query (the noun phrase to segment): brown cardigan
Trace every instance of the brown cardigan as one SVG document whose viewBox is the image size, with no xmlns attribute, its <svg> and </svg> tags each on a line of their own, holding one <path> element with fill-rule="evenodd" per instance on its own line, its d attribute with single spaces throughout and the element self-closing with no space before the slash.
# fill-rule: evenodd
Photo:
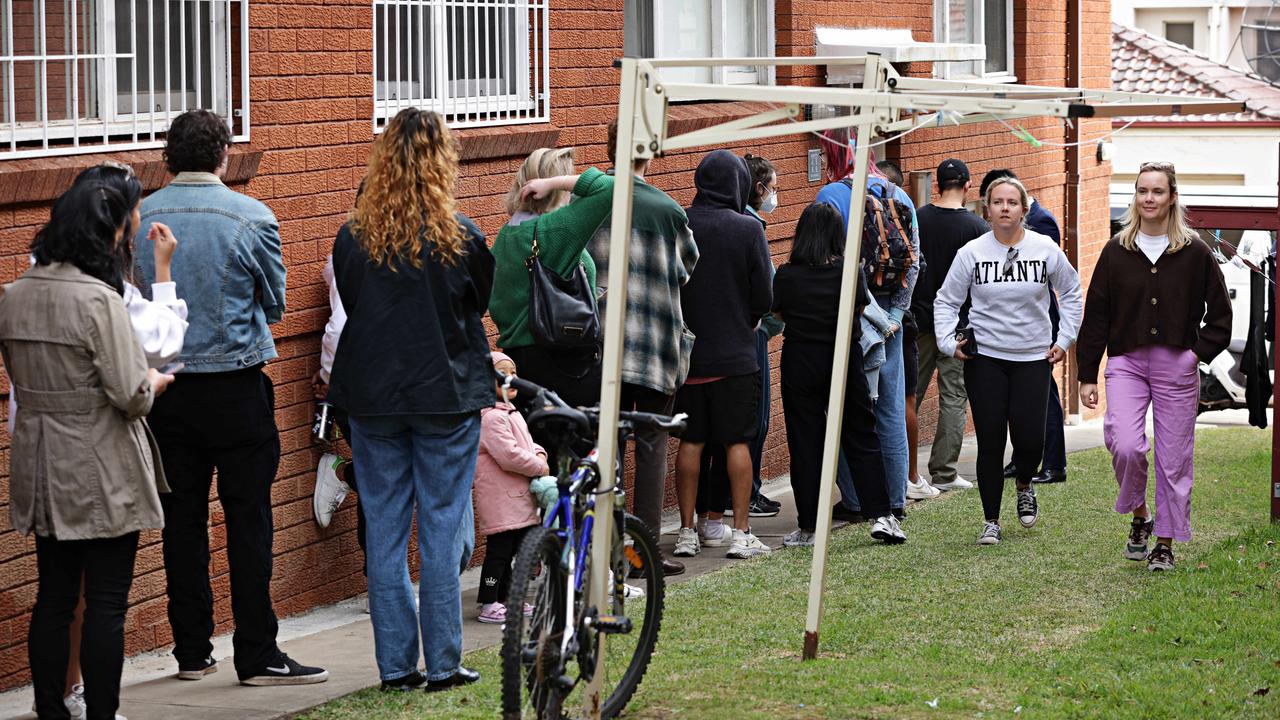
<svg viewBox="0 0 1280 720">
<path fill-rule="evenodd" d="M 1230 341 L 1232 311 L 1223 275 L 1209 247 L 1199 239 L 1176 252 L 1164 252 L 1153 265 L 1141 250 L 1126 250 L 1114 236 L 1103 249 L 1089 284 L 1083 320 L 1077 343 L 1078 378 L 1081 383 L 1096 383 L 1103 351 L 1113 358 L 1146 345 L 1165 345 L 1194 350 L 1201 361 L 1209 361 L 1227 347 Z"/>
</svg>

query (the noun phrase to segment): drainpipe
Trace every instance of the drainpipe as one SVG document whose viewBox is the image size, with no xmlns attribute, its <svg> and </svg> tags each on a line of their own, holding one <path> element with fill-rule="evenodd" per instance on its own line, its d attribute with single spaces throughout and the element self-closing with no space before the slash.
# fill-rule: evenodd
<svg viewBox="0 0 1280 720">
<path fill-rule="evenodd" d="M 1065 197 L 1063 249 L 1072 266 L 1079 270 L 1079 247 L 1081 159 L 1079 145 L 1082 119 L 1078 118 L 1068 124 L 1066 135 L 1065 162 Z M 1081 71 L 1083 19 L 1082 14 L 1083 0 L 1066 0 L 1066 87 L 1079 88 L 1083 84 Z M 1064 364 L 1065 398 L 1068 424 L 1078 424 L 1080 420 L 1080 407 L 1078 387 L 1076 355 L 1073 349 Z"/>
</svg>

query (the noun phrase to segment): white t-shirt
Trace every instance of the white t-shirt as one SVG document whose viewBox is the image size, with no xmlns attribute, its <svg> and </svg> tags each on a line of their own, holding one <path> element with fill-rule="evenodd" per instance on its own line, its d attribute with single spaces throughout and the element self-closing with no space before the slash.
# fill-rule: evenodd
<svg viewBox="0 0 1280 720">
<path fill-rule="evenodd" d="M 1137 244 L 1140 249 L 1148 258 L 1151 263 L 1155 264 L 1159 258 L 1167 249 L 1169 245 L 1167 234 L 1156 236 L 1147 235 L 1139 231 L 1137 235 Z"/>
</svg>

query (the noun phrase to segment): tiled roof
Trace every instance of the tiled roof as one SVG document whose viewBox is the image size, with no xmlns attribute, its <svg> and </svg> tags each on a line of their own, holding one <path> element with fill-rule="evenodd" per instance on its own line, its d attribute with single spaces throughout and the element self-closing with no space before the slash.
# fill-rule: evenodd
<svg viewBox="0 0 1280 720">
<path fill-rule="evenodd" d="M 1112 22 L 1112 89 L 1116 91 L 1220 97 L 1246 102 L 1247 112 L 1146 118 L 1141 120 L 1172 122 L 1272 121 L 1280 120 L 1280 89 L 1255 73 L 1215 61 L 1185 46 L 1156 37 L 1141 30 Z"/>
</svg>

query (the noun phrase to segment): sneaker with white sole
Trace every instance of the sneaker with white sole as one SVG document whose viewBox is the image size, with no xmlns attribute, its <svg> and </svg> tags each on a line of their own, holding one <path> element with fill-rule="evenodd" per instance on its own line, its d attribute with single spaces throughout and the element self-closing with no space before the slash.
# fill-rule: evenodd
<svg viewBox="0 0 1280 720">
<path fill-rule="evenodd" d="M 815 533 L 800 529 L 796 529 L 784 537 L 783 542 L 784 547 L 811 547 L 815 545 Z"/>
<path fill-rule="evenodd" d="M 216 660 L 210 656 L 196 663 L 190 664 L 179 663 L 179 670 L 177 674 L 177 678 L 182 680 L 195 681 L 201 680 L 206 676 L 210 674 L 216 673 L 218 669 Z"/>
<path fill-rule="evenodd" d="M 870 533 L 872 537 L 887 544 L 900 544 L 905 542 L 907 538 L 896 517 L 891 514 L 874 519 Z"/>
<path fill-rule="evenodd" d="M 934 487 L 928 482 L 922 478 L 917 477 L 915 482 L 908 480 L 907 484 L 906 495 L 907 499 L 914 500 L 925 500 L 934 498 L 939 496 L 942 491 Z"/>
<path fill-rule="evenodd" d="M 733 529 L 732 534 L 733 542 L 725 556 L 734 559 L 744 559 L 772 553 L 772 548 L 766 545 L 751 533 Z"/>
<path fill-rule="evenodd" d="M 506 622 L 507 612 L 505 605 L 499 602 L 494 602 L 482 605 L 481 610 L 477 618 L 478 622 L 486 624 L 502 624 Z"/>
<path fill-rule="evenodd" d="M 1038 519 L 1038 505 L 1036 495 L 1033 488 L 1029 487 L 1026 489 L 1021 489 L 1017 490 L 1017 512 L 1019 521 L 1024 528 L 1030 528 L 1034 526 Z"/>
<path fill-rule="evenodd" d="M 320 528 L 327 528 L 334 514 L 350 491 L 350 487 L 338 476 L 338 471 L 347 461 L 339 455 L 326 452 L 320 459 L 317 469 L 313 498 L 313 510 L 315 521 Z"/>
<path fill-rule="evenodd" d="M 731 541 L 732 537 L 729 527 L 725 525 L 723 521 L 715 521 L 707 520 L 699 523 L 698 532 L 701 547 L 721 547 Z"/>
<path fill-rule="evenodd" d="M 327 671 L 321 668 L 301 665 L 282 652 L 276 659 L 256 674 L 240 680 L 241 685 L 256 686 L 277 686 L 315 684 L 325 682 L 329 675 Z"/>
<path fill-rule="evenodd" d="M 645 597 L 646 593 L 641 587 L 623 583 L 623 596 L 624 600 L 638 599 Z"/>
<path fill-rule="evenodd" d="M 982 545 L 994 545 L 1000 543 L 1002 535 L 1001 528 L 998 523 L 988 521 L 984 523 L 984 529 L 977 539 L 977 544 Z"/>
<path fill-rule="evenodd" d="M 974 487 L 973 483 L 958 475 L 956 475 L 954 479 L 948 482 L 939 482 L 935 481 L 931 483 L 934 488 L 940 491 L 945 491 L 969 489 Z"/>
<path fill-rule="evenodd" d="M 678 532 L 677 539 L 672 555 L 679 557 L 692 557 L 698 554 L 701 550 L 698 532 L 693 528 L 681 527 Z"/>
<path fill-rule="evenodd" d="M 1154 520 L 1149 518 L 1143 519 L 1135 518 L 1131 523 L 1131 530 L 1127 539 L 1124 555 L 1126 559 L 1137 561 L 1147 560 L 1148 556 L 1148 544 L 1154 529 Z"/>
<path fill-rule="evenodd" d="M 1160 571 L 1170 571 L 1174 570 L 1175 566 L 1174 556 L 1171 547 L 1165 543 L 1157 542 L 1148 557 L 1148 570 L 1153 572 Z"/>
</svg>

